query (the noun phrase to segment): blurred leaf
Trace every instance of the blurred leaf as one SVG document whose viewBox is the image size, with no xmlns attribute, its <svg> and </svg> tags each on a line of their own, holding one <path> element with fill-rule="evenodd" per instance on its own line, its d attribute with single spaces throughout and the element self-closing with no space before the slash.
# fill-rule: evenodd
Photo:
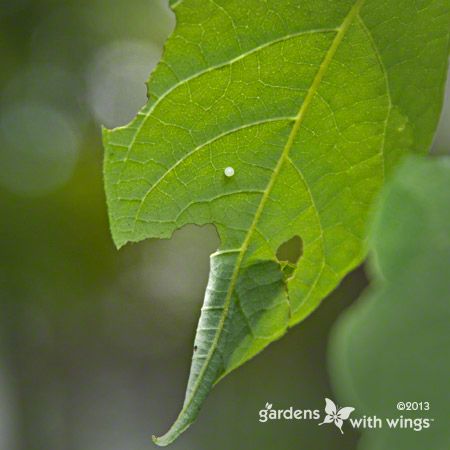
<svg viewBox="0 0 450 450">
<path fill-rule="evenodd" d="M 450 440 L 448 425 L 450 418 L 448 403 L 448 377 L 450 366 L 447 356 L 450 345 L 448 326 L 450 319 L 450 283 L 448 277 L 450 257 L 450 157 L 432 160 L 411 159 L 403 166 L 385 191 L 376 217 L 372 242 L 372 287 L 361 300 L 340 319 L 331 338 L 331 370 L 336 388 L 342 400 L 355 406 L 359 414 L 376 415 L 382 419 L 398 417 L 402 414 L 406 417 L 434 419 L 429 429 L 419 432 L 412 430 L 390 430 L 386 427 L 367 431 L 363 437 L 360 448 L 366 450 L 394 449 L 399 450 L 446 449 Z M 400 401 L 430 402 L 430 411 L 398 412 L 395 405 Z"/>
<path fill-rule="evenodd" d="M 164 57 L 148 83 L 149 102 L 130 125 L 103 134 L 106 149 L 105 178 L 112 233 L 117 246 L 147 238 L 169 238 L 175 230 L 187 224 L 215 224 L 221 239 L 220 251 L 212 255 L 210 278 L 195 342 L 192 366 L 183 410 L 171 431 L 156 442 L 166 446 L 191 424 L 214 383 L 286 332 L 287 328 L 307 317 L 327 294 L 363 259 L 366 219 L 371 201 L 381 186 L 386 173 L 405 152 L 428 148 L 439 116 L 446 66 L 448 39 L 448 15 L 445 0 L 431 0 L 425 8 L 412 8 L 409 0 L 305 1 L 180 0 L 171 3 L 177 15 L 177 28 L 166 45 Z M 301 237 L 303 254 L 295 268 L 276 258 L 278 247 L 295 236 Z M 418 86 L 426 95 L 416 96 Z"/>
</svg>

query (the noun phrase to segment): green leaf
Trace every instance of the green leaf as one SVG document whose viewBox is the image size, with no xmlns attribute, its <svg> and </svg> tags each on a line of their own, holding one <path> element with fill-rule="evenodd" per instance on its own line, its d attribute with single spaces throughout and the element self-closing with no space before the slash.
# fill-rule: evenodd
<svg viewBox="0 0 450 450">
<path fill-rule="evenodd" d="M 448 395 L 448 377 L 450 365 L 447 355 L 450 344 L 449 326 L 450 318 L 449 300 L 450 296 L 449 268 L 450 256 L 450 157 L 433 160 L 411 159 L 403 166 L 384 192 L 380 208 L 377 213 L 373 232 L 371 265 L 373 282 L 369 291 L 341 318 L 331 336 L 330 361 L 334 384 L 341 400 L 356 407 L 356 413 L 384 418 L 397 418 L 401 416 L 413 418 L 419 431 L 382 428 L 365 432 L 359 448 L 366 450 L 394 449 L 399 450 L 446 449 L 450 441 Z M 430 410 L 398 411 L 396 407 L 398 401 L 409 402 L 428 402 Z M 419 425 L 425 419 L 431 419 L 429 428 L 420 431 Z"/>
<path fill-rule="evenodd" d="M 113 238 L 118 246 L 148 238 L 167 238 L 186 224 L 215 224 L 221 240 L 220 250 L 211 256 L 211 271 L 196 337 L 192 365 L 183 409 L 169 433 L 155 441 L 162 446 L 170 443 L 192 423 L 211 388 L 218 381 L 310 314 L 348 272 L 360 263 L 365 254 L 365 226 L 371 201 L 382 185 L 385 177 L 403 154 L 428 148 L 440 113 L 448 50 L 448 9 L 446 0 L 357 0 L 179 0 L 170 3 L 177 16 L 177 27 L 166 45 L 164 56 L 148 83 L 149 102 L 128 126 L 104 133 L 106 190 Z M 303 255 L 294 267 L 276 259 L 277 248 L 295 236 L 302 238 Z M 233 167 L 234 175 L 228 178 L 223 171 Z"/>
</svg>

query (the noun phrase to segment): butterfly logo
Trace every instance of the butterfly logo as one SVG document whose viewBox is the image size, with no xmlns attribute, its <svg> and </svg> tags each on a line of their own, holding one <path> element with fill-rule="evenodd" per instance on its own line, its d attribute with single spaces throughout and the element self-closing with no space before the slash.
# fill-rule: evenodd
<svg viewBox="0 0 450 450">
<path fill-rule="evenodd" d="M 321 425 L 328 423 L 333 423 L 338 427 L 342 434 L 344 434 L 342 430 L 343 421 L 349 418 L 350 414 L 356 409 L 352 407 L 345 407 L 338 409 L 337 405 L 331 400 L 327 398 L 325 398 L 326 405 L 325 410 L 326 415 L 322 423 L 318 424 Z"/>
</svg>

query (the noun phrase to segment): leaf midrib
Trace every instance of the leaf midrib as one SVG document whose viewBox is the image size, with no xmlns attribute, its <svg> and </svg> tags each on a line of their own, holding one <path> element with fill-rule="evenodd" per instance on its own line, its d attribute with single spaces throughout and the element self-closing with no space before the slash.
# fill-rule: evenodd
<svg viewBox="0 0 450 450">
<path fill-rule="evenodd" d="M 184 404 L 178 418 L 182 417 L 190 406 L 195 397 L 206 370 L 217 347 L 221 335 L 223 331 L 225 322 L 242 263 L 249 246 L 253 233 L 261 216 L 272 189 L 294 143 L 296 137 L 305 117 L 306 113 L 331 62 L 340 44 L 345 36 L 353 21 L 357 17 L 362 6 L 366 0 L 357 0 L 352 7 L 339 28 L 335 37 L 322 62 L 316 75 L 300 108 L 288 139 L 259 204 L 253 221 L 239 251 L 239 255 L 236 264 L 225 299 L 223 312 L 212 344 L 196 380 L 189 399 Z M 182 429 L 186 429 L 187 425 Z"/>
</svg>

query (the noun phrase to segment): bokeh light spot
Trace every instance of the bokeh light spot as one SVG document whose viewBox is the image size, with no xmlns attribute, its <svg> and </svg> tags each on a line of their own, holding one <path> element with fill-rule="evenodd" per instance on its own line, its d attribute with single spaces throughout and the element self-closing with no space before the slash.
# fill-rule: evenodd
<svg viewBox="0 0 450 450">
<path fill-rule="evenodd" d="M 24 103 L 12 104 L 4 110 L 0 117 L 0 184 L 16 194 L 28 196 L 37 196 L 49 193 L 65 184 L 71 177 L 78 159 L 78 149 L 79 133 L 68 115 L 56 109 L 43 104 Z"/>
</svg>

